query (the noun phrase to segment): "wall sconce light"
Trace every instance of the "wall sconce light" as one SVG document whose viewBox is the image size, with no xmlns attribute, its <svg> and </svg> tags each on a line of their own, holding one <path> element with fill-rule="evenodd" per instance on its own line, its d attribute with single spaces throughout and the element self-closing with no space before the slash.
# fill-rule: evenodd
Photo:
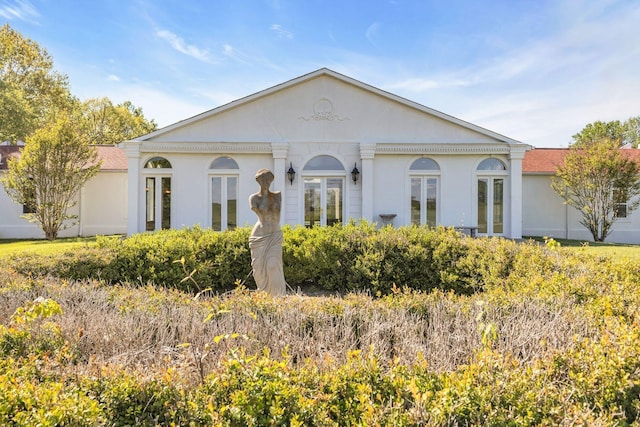
<svg viewBox="0 0 640 427">
<path fill-rule="evenodd" d="M 287 172 L 287 177 L 290 182 L 291 186 L 292 185 L 295 178 L 295 175 L 296 173 L 292 166 L 292 164 L 290 161 L 290 167 Z"/>
<path fill-rule="evenodd" d="M 357 168 L 357 166 L 355 163 L 352 171 L 351 172 L 351 176 L 355 186 L 359 178 L 360 172 Z"/>
</svg>

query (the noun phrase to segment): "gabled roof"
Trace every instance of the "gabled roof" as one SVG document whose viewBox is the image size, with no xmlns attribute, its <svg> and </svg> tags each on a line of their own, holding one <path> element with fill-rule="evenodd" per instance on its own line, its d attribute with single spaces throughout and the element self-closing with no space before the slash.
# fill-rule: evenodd
<svg viewBox="0 0 640 427">
<path fill-rule="evenodd" d="M 328 76 L 361 89 L 435 117 L 502 142 L 509 144 L 517 144 L 526 145 L 521 142 L 438 111 L 402 97 L 380 89 L 334 71 L 327 68 L 322 68 L 317 70 L 234 101 L 155 131 L 131 140 L 136 143 L 152 139 L 175 130 L 206 119 L 213 116 L 278 92 L 323 76 Z"/>
<path fill-rule="evenodd" d="M 530 151 L 526 152 L 522 166 L 523 173 L 536 174 L 555 174 L 556 168 L 563 163 L 565 156 L 571 151 L 566 148 L 537 148 Z M 621 149 L 622 154 L 634 160 L 640 160 L 640 149 Z"/>
<path fill-rule="evenodd" d="M 101 171 L 126 171 L 128 168 L 127 159 L 125 151 L 115 146 L 107 145 L 97 145 L 98 159 L 102 160 Z M 23 146 L 9 145 L 0 146 L 0 170 L 7 170 L 7 160 L 11 157 L 19 157 Z"/>
</svg>

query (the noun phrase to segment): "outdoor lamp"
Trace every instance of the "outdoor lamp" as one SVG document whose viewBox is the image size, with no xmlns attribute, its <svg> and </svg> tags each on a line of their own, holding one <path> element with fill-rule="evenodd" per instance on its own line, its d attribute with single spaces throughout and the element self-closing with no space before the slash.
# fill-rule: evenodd
<svg viewBox="0 0 640 427">
<path fill-rule="evenodd" d="M 355 163 L 352 171 L 351 172 L 351 176 L 355 186 L 359 178 L 360 172 L 357 168 L 357 166 Z"/>
<path fill-rule="evenodd" d="M 287 172 L 287 176 L 290 183 L 292 185 L 295 178 L 295 175 L 296 173 L 292 166 L 292 164 L 290 161 L 290 167 Z"/>
</svg>

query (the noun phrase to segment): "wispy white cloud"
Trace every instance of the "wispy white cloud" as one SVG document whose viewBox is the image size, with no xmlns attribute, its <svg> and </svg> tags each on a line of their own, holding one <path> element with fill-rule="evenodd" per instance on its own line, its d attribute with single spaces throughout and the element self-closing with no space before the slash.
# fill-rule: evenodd
<svg viewBox="0 0 640 427">
<path fill-rule="evenodd" d="M 117 75 L 111 74 L 107 77 L 108 82 L 109 81 L 112 81 L 117 82 L 121 80 Z"/>
<path fill-rule="evenodd" d="M 376 44 L 374 39 L 380 28 L 380 24 L 376 22 L 374 22 L 368 27 L 365 33 L 366 38 L 371 44 L 375 46 Z"/>
<path fill-rule="evenodd" d="M 188 44 L 182 38 L 167 30 L 159 30 L 155 33 L 158 37 L 168 42 L 177 51 L 200 61 L 210 63 L 217 63 L 216 59 L 213 57 L 207 49 L 202 49 L 194 45 Z"/>
<path fill-rule="evenodd" d="M 270 30 L 274 32 L 279 38 L 292 39 L 293 39 L 293 33 L 285 29 L 279 24 L 273 24 L 270 26 Z"/>
<path fill-rule="evenodd" d="M 20 20 L 32 22 L 40 16 L 36 8 L 27 0 L 16 0 L 14 1 L 3 1 L 0 4 L 0 16 L 8 20 L 18 19 Z"/>
</svg>

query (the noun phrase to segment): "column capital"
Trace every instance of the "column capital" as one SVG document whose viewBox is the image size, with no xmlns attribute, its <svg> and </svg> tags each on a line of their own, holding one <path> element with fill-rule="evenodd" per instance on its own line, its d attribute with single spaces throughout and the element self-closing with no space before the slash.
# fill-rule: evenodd
<svg viewBox="0 0 640 427">
<path fill-rule="evenodd" d="M 508 155 L 509 160 L 523 160 L 525 156 L 526 151 L 529 151 L 532 147 L 528 145 L 511 145 L 510 148 L 509 153 L 509 157 Z"/>
<path fill-rule="evenodd" d="M 360 143 L 360 155 L 362 160 L 369 159 L 373 159 L 375 156 L 376 148 L 376 144 L 374 143 Z"/>
<path fill-rule="evenodd" d="M 277 142 L 279 143 L 271 143 L 272 153 L 273 158 L 276 159 L 285 159 L 287 158 L 288 148 L 289 144 L 287 143 Z"/>
<path fill-rule="evenodd" d="M 123 149 L 125 153 L 128 158 L 140 158 L 141 151 L 140 150 L 140 143 L 132 141 L 126 141 L 116 145 L 118 148 Z"/>
</svg>

